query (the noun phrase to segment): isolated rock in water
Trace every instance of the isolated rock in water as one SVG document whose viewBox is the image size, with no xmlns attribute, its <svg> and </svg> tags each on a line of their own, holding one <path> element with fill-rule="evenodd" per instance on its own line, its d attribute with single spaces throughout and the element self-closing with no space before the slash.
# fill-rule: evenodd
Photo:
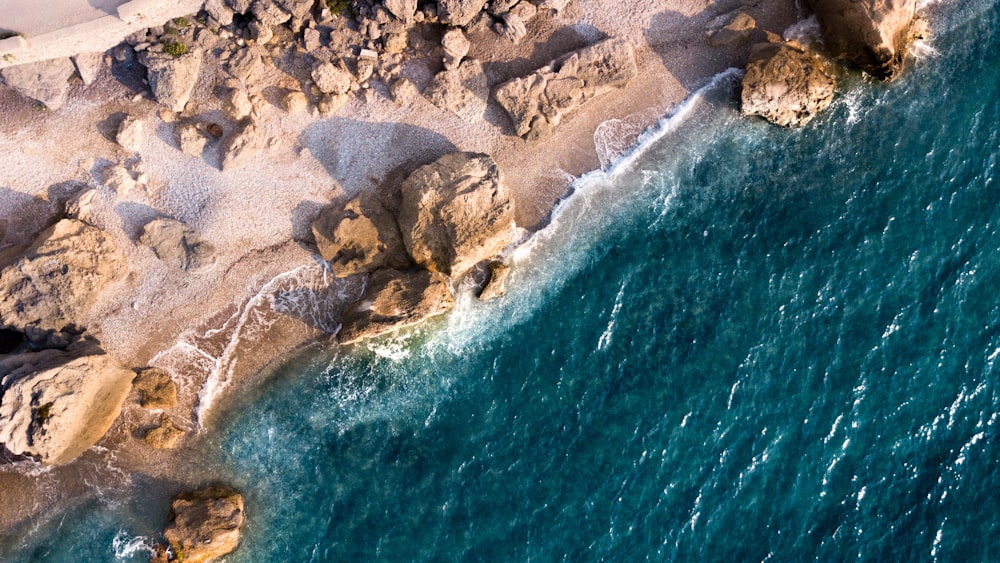
<svg viewBox="0 0 1000 563">
<path fill-rule="evenodd" d="M 238 544 L 244 519 L 244 501 L 242 495 L 230 489 L 215 487 L 177 495 L 171 501 L 171 507 L 164 535 L 177 559 L 181 559 L 186 563 L 196 563 L 210 561 L 234 551 Z"/>
<path fill-rule="evenodd" d="M 489 94 L 488 81 L 480 62 L 475 60 L 465 60 L 455 69 L 439 72 L 423 94 L 437 107 L 443 110 L 452 112 L 467 122 L 474 123 L 481 121 L 485 111 Z"/>
<path fill-rule="evenodd" d="M 509 81 L 496 88 L 495 97 L 512 119 L 517 134 L 529 140 L 538 140 L 548 137 L 565 116 L 594 97 L 617 88 L 624 87 L 638 72 L 631 44 L 622 39 L 610 39 L 565 56 L 527 76 Z"/>
<path fill-rule="evenodd" d="M 37 354 L 28 353 L 4 361 L 8 366 L 20 360 L 21 366 L 2 376 L 0 400 L 0 442 L 13 453 L 32 456 L 49 465 L 58 465 L 70 462 L 98 441 L 102 437 L 118 415 L 130 389 L 133 372 L 103 353 L 76 357 L 73 352 L 48 350 Z"/>
<path fill-rule="evenodd" d="M 149 409 L 170 409 L 177 406 L 177 395 L 178 389 L 177 385 L 167 372 L 161 369 L 152 367 L 141 370 L 133 379 L 132 386 L 139 393 L 138 402 L 141 407 Z"/>
<path fill-rule="evenodd" d="M 115 138 L 117 143 L 128 150 L 137 151 L 145 141 L 147 136 L 147 130 L 145 122 L 133 116 L 126 116 L 119 125 Z"/>
<path fill-rule="evenodd" d="M 103 53 L 80 53 L 71 58 L 81 79 L 85 85 L 90 85 L 95 81 L 103 65 Z"/>
<path fill-rule="evenodd" d="M 458 67 L 463 59 L 468 53 L 471 45 L 464 33 L 460 28 L 451 28 L 443 34 L 441 43 L 444 54 L 444 65 L 446 70 L 450 70 Z"/>
<path fill-rule="evenodd" d="M 471 22 L 483 9 L 486 4 L 486 0 L 439 0 L 438 5 L 438 17 L 441 24 L 456 26 L 464 26 Z"/>
<path fill-rule="evenodd" d="M 350 89 L 351 83 L 351 75 L 346 71 L 328 62 L 324 62 L 316 66 L 312 71 L 311 75 L 317 87 L 321 92 L 329 94 L 344 94 Z"/>
<path fill-rule="evenodd" d="M 187 103 L 198 79 L 202 61 L 202 53 L 200 49 L 194 48 L 178 58 L 166 53 L 148 50 L 142 51 L 138 57 L 141 64 L 147 68 L 149 85 L 154 96 L 160 104 L 176 112 L 182 111 Z"/>
<path fill-rule="evenodd" d="M 812 120 L 815 115 L 830 105 L 835 92 L 836 80 L 825 68 L 823 59 L 817 54 L 805 51 L 792 43 L 760 43 L 753 47 L 743 80 L 741 98 L 741 111 L 746 115 L 758 115 L 778 125 L 789 127 L 801 126 Z"/>
<path fill-rule="evenodd" d="M 181 222 L 172 219 L 160 218 L 151 221 L 145 225 L 137 242 L 151 248 L 159 259 L 185 271 L 192 273 L 204 273 L 212 269 L 216 262 L 215 249 L 213 245 L 203 240 L 197 231 Z"/>
<path fill-rule="evenodd" d="M 486 285 L 480 294 L 479 299 L 485 301 L 495 299 L 506 295 L 506 283 L 510 270 L 509 266 L 499 261 L 490 262 L 489 269 L 489 278 Z"/>
<path fill-rule="evenodd" d="M 178 427 L 167 417 L 163 416 L 159 426 L 148 430 L 143 437 L 143 440 L 146 444 L 155 449 L 175 449 L 185 434 L 184 430 Z"/>
<path fill-rule="evenodd" d="M 756 28 L 756 21 L 743 11 L 736 11 L 716 18 L 710 23 L 706 31 L 709 44 L 713 46 L 739 47 L 749 42 Z"/>
<path fill-rule="evenodd" d="M 209 141 L 209 136 L 196 123 L 188 122 L 177 124 L 174 130 L 175 139 L 181 151 L 186 154 L 196 157 L 201 157 L 205 148 Z"/>
<path fill-rule="evenodd" d="M 481 261 L 496 256 L 512 241 L 514 224 L 514 202 L 509 189 L 502 182 L 497 165 L 489 155 L 463 152 L 449 154 L 416 170 L 401 184 L 402 199 L 398 221 L 407 250 L 416 262 L 427 269 L 457 278 Z"/>
<path fill-rule="evenodd" d="M 384 4 L 387 10 L 391 13 L 398 19 L 404 22 L 411 22 L 414 18 L 417 8 L 417 0 L 385 0 Z"/>
<path fill-rule="evenodd" d="M 852 61 L 868 73 L 881 80 L 893 80 L 901 70 L 908 46 L 912 39 L 911 31 L 916 13 L 916 0 L 806 0 L 818 18 L 827 48 L 834 57 Z"/>
<path fill-rule="evenodd" d="M 239 129 L 235 131 L 225 140 L 222 151 L 223 155 L 221 166 L 222 170 L 228 170 L 241 166 L 250 160 L 266 146 L 266 139 L 263 132 L 255 122 L 247 120 Z"/>
<path fill-rule="evenodd" d="M 41 233 L 34 243 L 12 264 L 4 266 L 0 278 L 0 327 L 12 328 L 25 333 L 34 341 L 43 341 L 48 333 L 70 330 L 85 325 L 86 317 L 101 291 L 107 286 L 123 277 L 128 272 L 123 254 L 107 233 L 75 219 L 63 219 Z"/>
<path fill-rule="evenodd" d="M 325 208 L 311 225 L 321 256 L 329 262 L 335 275 L 341 277 L 370 272 L 385 267 L 404 269 L 410 266 L 412 262 L 406 252 L 399 229 L 392 214 L 373 198 L 363 195 L 354 198 L 341 207 Z"/>
<path fill-rule="evenodd" d="M 42 102 L 49 110 L 59 110 L 66 102 L 70 85 L 68 81 L 75 69 L 73 64 L 69 58 L 56 59 L 7 67 L 0 70 L 0 74 L 8 85 L 23 96 Z"/>
<path fill-rule="evenodd" d="M 372 275 L 363 298 L 344 312 L 341 329 L 337 340 L 345 344 L 372 337 L 418 323 L 430 317 L 441 314 L 451 309 L 454 303 L 449 287 L 442 276 L 423 270 L 405 272 L 389 269 L 380 269 Z"/>
</svg>

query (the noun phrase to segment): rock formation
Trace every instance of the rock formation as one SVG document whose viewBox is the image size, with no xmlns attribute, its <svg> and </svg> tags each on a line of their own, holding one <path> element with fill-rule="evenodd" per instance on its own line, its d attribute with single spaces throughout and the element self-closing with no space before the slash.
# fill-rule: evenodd
<svg viewBox="0 0 1000 563">
<path fill-rule="evenodd" d="M 215 265 L 216 259 L 214 246 L 201 238 L 200 234 L 192 228 L 176 220 L 164 218 L 159 218 L 151 221 L 145 225 L 137 243 L 150 247 L 159 259 L 187 272 L 194 273 L 204 273 L 211 270 Z"/>
<path fill-rule="evenodd" d="M 99 440 L 117 417 L 130 390 L 134 373 L 118 364 L 114 359 L 82 342 L 79 349 L 75 343 L 67 351 L 47 350 L 5 358 L 0 364 L 0 442 L 12 453 L 31 456 L 50 466 L 69 463 Z"/>
<path fill-rule="evenodd" d="M 507 265 L 499 261 L 494 261 L 489 264 L 489 277 L 485 286 L 479 296 L 479 299 L 485 301 L 496 299 L 506 294 L 506 284 L 510 269 Z"/>
<path fill-rule="evenodd" d="M 41 343 L 56 333 L 71 331 L 85 325 L 84 319 L 103 288 L 123 277 L 127 270 L 123 255 L 107 233 L 75 219 L 63 219 L 40 234 L 34 243 L 11 264 L 1 264 L 0 287 L 0 327 L 11 328 L 24 332 L 36 343 Z"/>
<path fill-rule="evenodd" d="M 311 225 L 321 256 L 330 264 L 335 276 L 344 277 L 360 273 L 369 273 L 381 268 L 405 269 L 412 265 L 395 219 L 379 202 L 369 195 L 360 195 L 347 202 L 343 207 L 329 207 L 323 210 Z"/>
<path fill-rule="evenodd" d="M 827 48 L 834 57 L 852 61 L 868 73 L 881 80 L 893 80 L 901 70 L 908 46 L 912 39 L 911 32 L 916 10 L 916 0 L 807 0 L 819 21 Z"/>
<path fill-rule="evenodd" d="M 132 116 L 128 116 L 123 119 L 118 128 L 115 139 L 118 144 L 127 150 L 136 151 L 140 148 L 145 141 L 148 134 L 144 121 Z"/>
<path fill-rule="evenodd" d="M 247 119 L 223 141 L 222 151 L 223 155 L 221 163 L 222 170 L 234 169 L 247 163 L 266 146 L 266 138 L 262 129 L 251 119 Z"/>
<path fill-rule="evenodd" d="M 0 73 L 7 84 L 23 96 L 36 100 L 44 104 L 46 108 L 54 111 L 59 109 L 65 104 L 68 95 L 69 85 L 68 81 L 75 69 L 70 59 L 66 58 L 61 58 L 52 60 L 6 67 Z"/>
<path fill-rule="evenodd" d="M 449 287 L 442 276 L 423 270 L 405 272 L 389 269 L 381 269 L 371 276 L 364 298 L 347 309 L 344 313 L 338 339 L 344 345 L 416 324 L 426 319 L 443 313 L 451 309 L 454 303 Z"/>
<path fill-rule="evenodd" d="M 230 489 L 214 487 L 178 495 L 173 498 L 164 535 L 173 553 L 173 559 L 187 563 L 198 563 L 210 561 L 234 551 L 238 544 L 244 519 L 244 501 L 242 495 Z"/>
<path fill-rule="evenodd" d="M 483 9 L 486 4 L 486 0 L 439 0 L 437 14 L 441 23 L 454 26 L 464 26 L 470 23 Z"/>
<path fill-rule="evenodd" d="M 438 108 L 455 114 L 471 124 L 482 120 L 486 108 L 489 95 L 489 84 L 482 65 L 479 61 L 467 59 L 455 68 L 439 72 L 423 94 Z"/>
<path fill-rule="evenodd" d="M 185 434 L 184 430 L 178 427 L 168 417 L 162 416 L 159 426 L 149 429 L 143 437 L 143 441 L 149 446 L 154 449 L 175 449 Z"/>
<path fill-rule="evenodd" d="M 149 84 L 153 94 L 158 102 L 173 111 L 182 112 L 192 93 L 199 76 L 202 62 L 202 52 L 198 49 L 194 49 L 180 56 L 175 56 L 164 52 L 148 49 L 139 53 L 139 62 L 147 68 Z"/>
<path fill-rule="evenodd" d="M 138 402 L 141 407 L 149 409 L 170 409 L 177 406 L 177 395 L 178 389 L 177 385 L 166 371 L 158 368 L 144 368 L 133 379 L 132 386 L 138 393 Z"/>
<path fill-rule="evenodd" d="M 451 28 L 443 34 L 441 43 L 444 55 L 444 65 L 446 70 L 454 69 L 458 67 L 464 57 L 468 54 L 471 44 L 461 29 L 457 28 Z"/>
<path fill-rule="evenodd" d="M 706 31 L 709 44 L 714 46 L 737 47 L 742 46 L 748 43 L 756 30 L 756 23 L 752 17 L 741 11 L 736 11 L 716 17 L 709 25 Z"/>
<path fill-rule="evenodd" d="M 512 241 L 514 222 L 514 204 L 509 190 L 502 182 L 497 165 L 489 155 L 460 152 L 446 155 L 412 173 L 401 185 L 402 199 L 398 221 L 407 250 L 416 263 L 428 269 L 454 278 L 460 276 L 481 261 L 495 256 Z"/>
<path fill-rule="evenodd" d="M 514 125 L 516 134 L 530 140 L 537 140 L 547 138 L 566 115 L 596 96 L 614 89 L 624 87 L 638 72 L 631 44 L 622 39 L 609 39 L 570 54 L 557 60 L 527 76 L 508 81 L 495 90 L 495 98 L 508 113 Z"/>
<path fill-rule="evenodd" d="M 741 110 L 745 115 L 758 115 L 776 124 L 786 127 L 797 127 L 805 124 L 832 102 L 836 86 L 836 80 L 828 70 L 821 56 L 806 50 L 793 43 L 760 43 L 753 47 L 742 85 Z"/>
</svg>

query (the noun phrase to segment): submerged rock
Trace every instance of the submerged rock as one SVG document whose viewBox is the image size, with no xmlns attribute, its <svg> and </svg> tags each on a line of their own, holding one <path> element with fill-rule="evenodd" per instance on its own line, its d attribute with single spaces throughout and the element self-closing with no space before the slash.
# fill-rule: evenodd
<svg viewBox="0 0 1000 563">
<path fill-rule="evenodd" d="M 163 416 L 159 426 L 148 430 L 143 437 L 143 440 L 146 444 L 155 449 L 175 449 L 185 434 L 184 430 L 176 426 L 169 417 Z"/>
<path fill-rule="evenodd" d="M 148 79 L 151 91 L 158 102 L 162 105 L 176 112 L 181 112 L 189 100 L 199 76 L 202 62 L 202 53 L 200 49 L 193 49 L 181 56 L 177 57 L 163 52 L 153 51 L 148 49 L 138 54 L 139 62 L 147 68 Z"/>
<path fill-rule="evenodd" d="M 594 97 L 617 88 L 624 87 L 638 72 L 631 44 L 622 39 L 609 39 L 561 58 L 527 76 L 511 80 L 498 87 L 495 92 L 495 98 L 508 113 L 515 127 L 516 134 L 530 140 L 538 140 L 550 136 L 566 114 L 570 113 Z"/>
<path fill-rule="evenodd" d="M 164 535 L 174 555 L 173 559 L 190 563 L 197 563 L 211 561 L 234 551 L 238 545 L 244 518 L 244 500 L 241 494 L 228 488 L 214 487 L 177 495 L 171 501 L 171 506 Z"/>
<path fill-rule="evenodd" d="M 834 75 L 826 70 L 826 64 L 820 55 L 802 49 L 796 44 L 786 43 L 760 43 L 753 47 L 742 85 L 741 100 L 741 111 L 746 115 L 758 115 L 780 126 L 793 127 L 805 125 L 832 102 L 836 86 Z"/>
<path fill-rule="evenodd" d="M 454 301 L 447 283 L 442 276 L 423 270 L 405 272 L 389 269 L 380 269 L 371 276 L 364 297 L 344 312 L 338 339 L 344 345 L 416 324 L 426 319 L 446 312 L 453 307 Z"/>
<path fill-rule="evenodd" d="M 407 178 L 401 186 L 402 198 L 398 219 L 404 242 L 409 253 L 418 264 L 432 271 L 455 277 L 460 276 L 481 261 L 495 256 L 513 240 L 514 218 L 514 201 L 509 190 L 502 182 L 497 164 L 488 155 L 464 152 L 450 154 L 418 169 Z"/>
<path fill-rule="evenodd" d="M 165 218 L 159 218 L 151 221 L 145 225 L 137 243 L 150 247 L 159 259 L 187 272 L 194 273 L 204 273 L 211 270 L 215 265 L 216 261 L 215 248 L 210 242 L 204 241 L 195 229 L 176 220 Z"/>
<path fill-rule="evenodd" d="M 852 61 L 868 73 L 881 80 L 893 80 L 901 71 L 908 46 L 913 39 L 912 32 L 913 23 L 916 16 L 916 0 L 806 0 L 818 18 L 827 48 L 834 57 Z"/>
<path fill-rule="evenodd" d="M 5 359 L 0 366 L 0 442 L 12 453 L 34 457 L 48 465 L 67 464 L 101 439 L 118 415 L 131 387 L 133 372 L 98 350 L 86 350 L 83 356 L 72 346 L 68 351 L 46 350 L 39 353 L 28 353 Z"/>
<path fill-rule="evenodd" d="M 12 66 L 1 69 L 0 74 L 8 85 L 20 94 L 43 103 L 50 110 L 58 110 L 65 104 L 70 86 L 68 81 L 76 68 L 68 57 L 50 60 Z"/>
<path fill-rule="evenodd" d="M 336 277 L 344 277 L 360 273 L 368 273 L 384 267 L 404 269 L 410 266 L 412 262 L 406 252 L 400 231 L 392 214 L 372 197 L 360 195 L 347 202 L 343 207 L 330 207 L 323 210 L 313 222 L 312 229 L 321 256 L 329 263 Z"/>
</svg>

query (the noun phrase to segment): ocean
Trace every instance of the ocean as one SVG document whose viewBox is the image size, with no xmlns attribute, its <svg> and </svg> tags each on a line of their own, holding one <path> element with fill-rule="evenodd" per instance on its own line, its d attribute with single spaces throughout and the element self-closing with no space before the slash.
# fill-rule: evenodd
<svg viewBox="0 0 1000 563">
<path fill-rule="evenodd" d="M 994 0 L 966 0 L 927 6 L 934 35 L 916 48 L 918 57 L 901 79 L 888 85 L 851 74 L 832 107 L 804 129 L 784 130 L 737 114 L 738 71 L 724 72 L 644 136 L 634 150 L 611 166 L 580 178 L 548 224 L 515 252 L 507 297 L 481 304 L 464 288 L 455 311 L 415 329 L 347 348 L 311 347 L 275 370 L 264 389 L 247 398 L 208 435 L 205 464 L 245 494 L 247 522 L 240 548 L 227 561 L 988 561 L 1000 559 L 1000 250 L 1000 5 Z M 142 561 L 164 519 L 166 500 L 143 494 L 149 483 L 136 478 L 43 520 L 0 545 L 3 561 Z"/>
</svg>

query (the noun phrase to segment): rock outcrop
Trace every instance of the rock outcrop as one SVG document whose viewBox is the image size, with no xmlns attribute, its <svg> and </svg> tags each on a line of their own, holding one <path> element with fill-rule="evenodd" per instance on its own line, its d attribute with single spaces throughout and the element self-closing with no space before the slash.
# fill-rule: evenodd
<svg viewBox="0 0 1000 563">
<path fill-rule="evenodd" d="M 173 219 L 159 218 L 151 221 L 145 225 L 137 243 L 150 247 L 159 259 L 187 272 L 196 274 L 208 272 L 215 266 L 216 260 L 215 249 L 213 245 L 203 240 L 198 232 L 191 227 Z"/>
<path fill-rule="evenodd" d="M 128 150 L 137 151 L 146 140 L 148 134 L 145 122 L 142 120 L 132 116 L 128 116 L 123 119 L 118 128 L 115 139 L 119 145 Z"/>
<path fill-rule="evenodd" d="M 911 31 L 916 13 L 916 0 L 806 0 L 818 18 L 827 48 L 834 57 L 852 61 L 868 73 L 881 80 L 893 80 L 901 71 L 908 46 L 912 39 Z"/>
<path fill-rule="evenodd" d="M 460 152 L 447 155 L 416 170 L 401 185 L 402 199 L 398 221 L 407 250 L 416 263 L 429 270 L 455 278 L 461 275 L 483 260 L 491 258 L 501 252 L 513 239 L 514 217 L 514 203 L 509 190 L 503 183 L 496 163 L 487 154 Z"/>
<path fill-rule="evenodd" d="M 489 95 L 489 84 L 482 65 L 479 61 L 468 59 L 461 62 L 456 68 L 439 72 L 424 93 L 428 100 L 440 109 L 456 114 L 468 123 L 475 123 L 481 121 L 485 112 Z"/>
<path fill-rule="evenodd" d="M 134 378 L 132 383 L 133 387 L 138 393 L 138 402 L 141 407 L 149 409 L 170 409 L 177 406 L 177 399 L 178 388 L 176 383 L 165 370 L 157 368 L 144 368 Z"/>
<path fill-rule="evenodd" d="M 312 223 L 312 230 L 321 256 L 329 263 L 336 277 L 344 277 L 361 273 L 369 273 L 381 268 L 405 269 L 412 265 L 395 219 L 391 213 L 372 197 L 364 194 L 354 198 L 341 207 L 329 207 L 323 210 Z"/>
<path fill-rule="evenodd" d="M 149 446 L 154 449 L 172 449 L 176 448 L 185 434 L 184 430 L 176 426 L 170 418 L 163 416 L 158 427 L 149 429 L 143 437 L 143 441 Z"/>
<path fill-rule="evenodd" d="M 496 89 L 495 98 L 508 113 L 514 125 L 516 134 L 530 140 L 540 140 L 548 137 L 566 115 L 596 96 L 614 89 L 624 87 L 638 72 L 631 44 L 622 39 L 609 39 L 570 54 L 557 60 L 527 76 L 510 80 Z"/>
<path fill-rule="evenodd" d="M 23 96 L 36 100 L 44 104 L 46 108 L 54 111 L 60 109 L 67 101 L 69 86 L 68 80 L 76 69 L 69 58 L 60 58 L 51 60 L 12 66 L 0 70 L 0 74 L 8 85 Z"/>
<path fill-rule="evenodd" d="M 506 285 L 510 270 L 509 266 L 499 261 L 494 261 L 489 264 L 489 277 L 485 286 L 479 296 L 480 300 L 486 301 L 500 298 L 506 294 Z"/>
<path fill-rule="evenodd" d="M 751 16 L 741 11 L 736 11 L 718 17 L 712 20 L 706 30 L 709 44 L 713 46 L 739 47 L 748 43 L 756 30 L 756 22 Z"/>
<path fill-rule="evenodd" d="M 442 276 L 423 270 L 405 272 L 389 269 L 381 269 L 371 276 L 364 297 L 345 311 L 342 320 L 342 326 L 337 336 L 340 343 L 347 344 L 410 326 L 450 310 L 454 303 L 448 284 Z"/>
<path fill-rule="evenodd" d="M 173 559 L 187 563 L 198 563 L 210 561 L 234 551 L 238 545 L 244 518 L 244 500 L 241 494 L 230 489 L 214 487 L 181 494 L 173 498 L 164 535 L 173 553 Z"/>
<path fill-rule="evenodd" d="M 454 69 L 458 67 L 464 57 L 468 54 L 471 44 L 464 33 L 460 28 L 452 28 L 443 33 L 441 44 L 444 56 L 443 62 L 446 70 Z"/>
<path fill-rule="evenodd" d="M 753 47 L 742 85 L 741 100 L 741 111 L 747 115 L 758 115 L 780 126 L 795 127 L 804 125 L 833 101 L 837 81 L 821 56 L 800 47 L 794 43 L 784 42 L 780 43 L 760 43 Z"/>
<path fill-rule="evenodd" d="M 3 266 L 0 283 L 0 327 L 11 328 L 24 332 L 33 342 L 41 343 L 54 334 L 84 326 L 84 319 L 104 287 L 122 278 L 127 271 L 123 254 L 107 233 L 75 219 L 63 219 L 41 233 L 33 244 L 12 264 Z"/>
<path fill-rule="evenodd" d="M 175 56 L 164 52 L 147 49 L 139 54 L 139 62 L 147 68 L 149 85 L 156 100 L 162 105 L 176 112 L 182 111 L 189 100 L 199 76 L 202 62 L 202 52 L 198 49 L 194 49 L 180 56 Z"/>
<path fill-rule="evenodd" d="M 439 0 L 437 14 L 441 23 L 453 26 L 464 26 L 468 24 L 482 11 L 486 4 L 486 0 Z"/>
<path fill-rule="evenodd" d="M 251 160 L 266 146 L 267 140 L 263 130 L 251 119 L 247 119 L 223 141 L 221 169 L 225 171 L 236 168 L 245 164 Z"/>
<path fill-rule="evenodd" d="M 118 415 L 129 392 L 134 373 L 98 350 L 78 350 L 75 344 L 66 351 L 48 350 L 5 358 L 0 364 L 0 442 L 12 453 L 31 456 L 48 465 L 67 464 L 100 440 Z"/>
</svg>

